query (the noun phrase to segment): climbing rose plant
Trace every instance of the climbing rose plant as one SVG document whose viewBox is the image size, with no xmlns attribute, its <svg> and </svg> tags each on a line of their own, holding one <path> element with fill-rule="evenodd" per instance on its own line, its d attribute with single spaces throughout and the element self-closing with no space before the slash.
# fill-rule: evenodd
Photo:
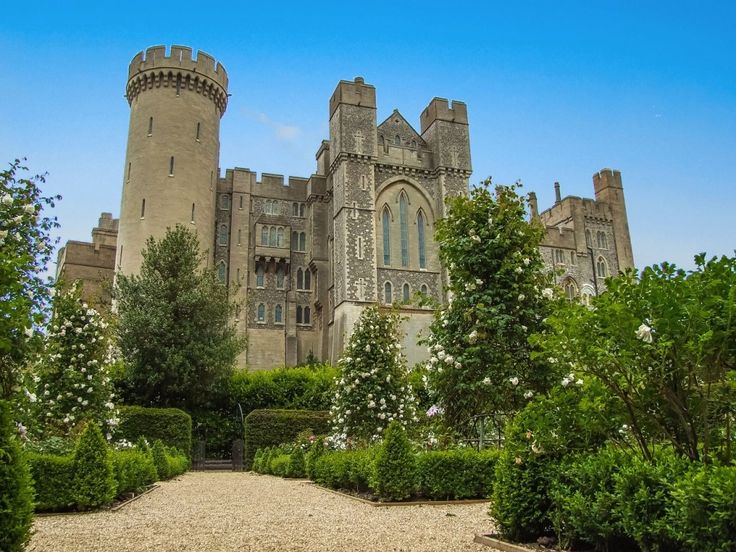
<svg viewBox="0 0 736 552">
<path fill-rule="evenodd" d="M 344 353 L 338 364 L 340 371 L 331 409 L 332 434 L 330 439 L 334 445 L 341 448 L 378 440 L 390 422 L 395 420 L 406 428 L 410 422 L 417 421 L 415 410 L 415 401 L 408 383 L 405 359 L 401 352 L 399 328 L 400 319 L 397 313 L 384 313 L 374 306 L 363 310 Z"/>
<path fill-rule="evenodd" d="M 45 182 L 44 176 L 26 176 L 27 168 L 22 165 L 20 160 L 14 160 L 6 170 L 0 171 L 0 398 L 10 398 L 21 390 L 21 369 L 35 342 L 33 329 L 44 324 L 49 285 L 42 277 L 52 253 L 54 243 L 50 235 L 51 231 L 59 226 L 55 218 L 43 216 L 44 208 L 53 206 L 60 196 L 43 196 L 39 186 Z"/>
<path fill-rule="evenodd" d="M 437 223 L 436 238 L 444 266 L 449 267 L 448 306 L 436 312 L 428 342 L 430 355 L 426 383 L 437 405 L 427 414 L 443 413 L 448 427 L 463 434 L 475 415 L 489 415 L 497 419 L 500 427 L 504 415 L 516 410 L 536 393 L 546 389 L 550 383 L 546 370 L 530 359 L 529 336 L 539 329 L 548 308 L 549 300 L 554 294 L 549 286 L 550 275 L 545 273 L 539 250 L 543 229 L 537 222 L 527 222 L 526 210 L 527 198 L 516 193 L 520 185 L 498 186 L 491 192 L 491 181 L 487 180 L 467 196 L 448 198 L 448 215 Z"/>
<path fill-rule="evenodd" d="M 103 427 L 109 440 L 118 421 L 116 413 L 112 383 L 108 371 L 109 365 L 114 361 L 113 351 L 108 332 L 108 326 L 99 313 L 81 300 L 79 287 L 75 284 L 70 290 L 54 298 L 54 316 L 48 331 L 44 351 L 39 361 L 36 396 L 42 434 L 67 436 L 81 421 L 93 421 Z"/>
</svg>

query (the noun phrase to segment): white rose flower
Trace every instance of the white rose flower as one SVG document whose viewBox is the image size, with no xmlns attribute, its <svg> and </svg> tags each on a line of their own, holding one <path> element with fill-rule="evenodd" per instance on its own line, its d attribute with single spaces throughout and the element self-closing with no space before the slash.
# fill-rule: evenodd
<svg viewBox="0 0 736 552">
<path fill-rule="evenodd" d="M 636 337 L 646 343 L 653 343 L 653 329 L 643 322 L 639 327 L 636 332 Z"/>
<path fill-rule="evenodd" d="M 524 393 L 524 398 L 529 399 L 533 397 L 533 391 L 529 390 Z"/>
<path fill-rule="evenodd" d="M 491 385 L 491 381 L 490 377 L 485 377 L 482 382 L 485 385 Z"/>
<path fill-rule="evenodd" d="M 517 377 L 513 377 L 508 381 L 510 381 L 512 385 L 517 386 L 519 383 L 519 378 Z"/>
<path fill-rule="evenodd" d="M 554 295 L 553 289 L 549 288 L 544 288 L 542 291 L 542 297 L 546 299 L 553 299 Z"/>
<path fill-rule="evenodd" d="M 4 205 L 11 205 L 13 202 L 13 197 L 9 194 L 5 193 L 7 194 L 3 194 L 2 198 L 0 200 Z"/>
</svg>

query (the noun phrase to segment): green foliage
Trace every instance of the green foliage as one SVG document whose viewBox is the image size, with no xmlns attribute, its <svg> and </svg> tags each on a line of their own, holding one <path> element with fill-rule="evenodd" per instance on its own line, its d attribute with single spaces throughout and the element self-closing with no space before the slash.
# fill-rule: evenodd
<svg viewBox="0 0 736 552">
<path fill-rule="evenodd" d="M 672 491 L 673 501 L 668 518 L 672 536 L 681 543 L 683 549 L 692 552 L 706 550 L 717 552 L 732 551 L 736 549 L 736 473 L 736 467 L 701 466 L 692 473 L 676 482 Z"/>
<path fill-rule="evenodd" d="M 131 442 L 137 442 L 142 436 L 149 444 L 159 439 L 165 445 L 176 448 L 187 455 L 191 453 L 192 439 L 192 420 L 189 414 L 176 408 L 149 408 L 137 406 L 121 406 L 119 410 L 120 422 L 116 435 Z"/>
<path fill-rule="evenodd" d="M 258 449 L 290 442 L 302 431 L 306 429 L 312 429 L 317 433 L 326 433 L 328 426 L 328 413 L 319 411 L 293 410 L 253 410 L 245 419 L 244 465 L 246 469 L 251 469 L 254 456 Z"/>
<path fill-rule="evenodd" d="M 646 268 L 639 275 L 634 271 L 606 280 L 607 292 L 596 298 L 592 310 L 573 303 L 560 303 L 547 321 L 545 332 L 533 340 L 543 349 L 543 355 L 561 366 L 571 366 L 574 377 L 592 378 L 600 382 L 625 416 L 621 430 L 609 435 L 626 446 L 636 446 L 645 459 L 652 460 L 652 450 L 658 441 L 667 440 L 682 454 L 694 461 L 702 458 L 707 462 L 714 456 L 731 461 L 732 422 L 736 401 L 736 324 L 736 256 L 707 260 L 701 255 L 696 258 L 696 270 L 687 273 L 667 263 Z"/>
<path fill-rule="evenodd" d="M 340 374 L 331 409 L 332 441 L 339 446 L 351 446 L 378 440 L 385 429 L 394 420 L 406 427 L 408 422 L 416 422 L 415 403 L 408 380 L 404 357 L 401 353 L 399 330 L 400 319 L 397 313 L 385 313 L 373 306 L 364 309 L 355 325 L 348 344 L 339 362 Z"/>
<path fill-rule="evenodd" d="M 327 449 L 326 448 L 325 437 L 318 437 L 311 443 L 305 456 L 305 475 L 310 479 L 314 480 L 314 467 L 317 460 Z"/>
<path fill-rule="evenodd" d="M 59 226 L 55 218 L 41 217 L 44 207 L 53 207 L 61 196 L 43 197 L 38 186 L 45 183 L 44 176 L 27 176 L 26 169 L 17 158 L 4 170 L 0 171 L 0 399 L 9 399 L 15 395 L 15 389 L 22 385 L 21 369 L 29 355 L 38 346 L 38 339 L 34 337 L 33 328 L 44 325 L 50 286 L 43 279 L 54 248 L 54 243 L 50 237 L 51 232 Z"/>
<path fill-rule="evenodd" d="M 378 496 L 384 500 L 399 501 L 411 496 L 416 489 L 416 459 L 405 431 L 397 420 L 390 423 L 376 457 L 375 468 L 375 485 Z"/>
<path fill-rule="evenodd" d="M 287 477 L 302 478 L 306 476 L 305 469 L 305 456 L 301 446 L 296 446 L 290 454 L 289 457 L 289 462 L 286 474 Z"/>
<path fill-rule="evenodd" d="M 376 450 L 372 448 L 362 449 L 324 452 L 314 459 L 311 478 L 316 482 L 329 488 L 350 490 L 358 492 L 375 491 L 375 464 Z"/>
<path fill-rule="evenodd" d="M 33 490 L 30 472 L 16 435 L 16 429 L 11 419 L 9 404 L 0 400 L 0 550 L 12 552 L 23 550 L 30 537 L 33 509 Z"/>
<path fill-rule="evenodd" d="M 290 454 L 279 454 L 272 457 L 270 462 L 270 466 L 269 473 L 276 476 L 283 477 L 287 477 L 290 460 Z"/>
<path fill-rule="evenodd" d="M 57 292 L 53 302 L 54 314 L 47 332 L 44 349 L 39 359 L 38 374 L 40 378 L 37 390 L 38 399 L 37 410 L 43 436 L 69 436 L 80 423 L 88 421 L 100 425 L 110 440 L 117 422 L 112 385 L 107 366 L 111 361 L 111 344 L 108 338 L 107 324 L 97 311 L 82 301 L 80 287 L 75 284 L 66 292 Z"/>
<path fill-rule="evenodd" d="M 24 446 L 25 451 L 41 454 L 47 454 L 61 456 L 72 456 L 75 446 L 75 441 L 70 438 L 55 436 L 51 436 L 46 438 L 32 441 L 27 441 Z"/>
<path fill-rule="evenodd" d="M 31 452 L 27 454 L 35 490 L 35 511 L 64 511 L 73 508 L 76 502 L 76 496 L 74 484 L 74 459 L 72 455 L 64 456 Z"/>
<path fill-rule="evenodd" d="M 238 355 L 245 347 L 245 341 L 238 336 L 231 317 L 234 306 L 228 302 L 227 289 L 212 270 L 204 269 L 196 233 L 178 225 L 159 241 L 149 237 L 144 250 L 140 275 L 117 275 L 115 294 L 119 316 L 118 339 L 126 369 L 122 387 L 128 402 L 150 406 L 168 406 L 194 409 L 207 406 L 210 395 L 226 382 Z"/>
<path fill-rule="evenodd" d="M 489 449 L 479 452 L 473 449 L 457 449 L 451 450 L 429 451 L 420 453 L 417 457 L 417 481 L 420 494 L 431 499 L 446 500 L 487 497 L 491 492 L 495 470 L 495 466 L 499 453 L 494 449 Z"/>
<path fill-rule="evenodd" d="M 114 476 L 116 481 L 116 495 L 120 495 L 127 492 L 140 492 L 147 486 L 153 483 L 157 480 L 157 473 L 151 453 L 137 449 L 119 450 L 112 451 L 112 459 L 114 472 Z"/>
<path fill-rule="evenodd" d="M 251 372 L 246 370 L 236 371 L 225 386 L 211 397 L 211 406 L 204 410 L 198 410 L 191 412 L 197 439 L 206 439 L 207 456 L 229 457 L 233 439 L 243 439 L 243 428 L 239 418 L 240 408 L 246 417 L 251 411 L 258 409 L 328 410 L 331 404 L 337 370 L 329 364 Z"/>
<path fill-rule="evenodd" d="M 110 455 L 110 451 L 99 427 L 93 423 L 89 423 L 82 433 L 76 448 L 73 459 L 73 481 L 76 505 L 78 509 L 82 510 L 99 507 L 109 503 L 115 495 L 116 485 Z"/>
<path fill-rule="evenodd" d="M 152 459 L 159 479 L 164 480 L 170 479 L 174 474 L 173 466 L 171 466 L 169 455 L 167 452 L 166 447 L 161 440 L 156 439 L 153 443 L 151 450 Z"/>
<path fill-rule="evenodd" d="M 526 221 L 526 198 L 517 195 L 517 186 L 495 186 L 495 193 L 491 193 L 489 179 L 468 196 L 460 195 L 447 199 L 447 216 L 438 222 L 435 238 L 439 245 L 441 259 L 451 275 L 448 291 L 453 300 L 443 309 L 437 310 L 428 342 L 431 356 L 428 362 L 428 389 L 436 404 L 443 409 L 447 426 L 457 431 L 468 432 L 471 417 L 482 414 L 497 419 L 520 408 L 532 394 L 545 391 L 550 386 L 550 374 L 546 363 L 532 360 L 528 337 L 538 330 L 549 307 L 549 301 L 543 297 L 543 289 L 548 285 L 549 275 L 545 273 L 538 247 L 543 234 L 542 226 Z"/>
</svg>

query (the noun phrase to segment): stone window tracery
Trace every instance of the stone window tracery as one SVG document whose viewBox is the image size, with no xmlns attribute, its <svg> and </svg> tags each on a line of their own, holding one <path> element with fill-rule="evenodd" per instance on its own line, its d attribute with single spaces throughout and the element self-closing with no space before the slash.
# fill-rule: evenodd
<svg viewBox="0 0 736 552">
<path fill-rule="evenodd" d="M 599 256 L 596 264 L 597 276 L 600 278 L 604 278 L 608 276 L 607 264 L 605 260 L 602 256 Z"/>
</svg>

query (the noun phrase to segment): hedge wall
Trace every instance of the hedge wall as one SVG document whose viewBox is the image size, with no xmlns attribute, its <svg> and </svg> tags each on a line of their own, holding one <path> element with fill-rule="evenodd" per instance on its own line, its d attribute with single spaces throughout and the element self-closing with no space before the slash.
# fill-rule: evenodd
<svg viewBox="0 0 736 552">
<path fill-rule="evenodd" d="M 73 456 L 59 456 L 47 454 L 27 453 L 27 457 L 30 467 L 35 490 L 35 511 L 52 511 L 69 510 L 75 505 L 76 501 L 73 472 Z"/>
<path fill-rule="evenodd" d="M 245 419 L 244 465 L 246 470 L 250 469 L 256 452 L 260 448 L 274 446 L 294 440 L 298 433 L 306 429 L 310 429 L 316 434 L 326 434 L 329 430 L 329 413 L 325 411 L 287 410 L 253 410 Z"/>
<path fill-rule="evenodd" d="M 117 438 L 126 439 L 131 442 L 136 442 L 141 435 L 151 443 L 156 440 L 161 440 L 165 445 L 176 448 L 188 456 L 191 454 L 192 442 L 192 420 L 189 414 L 176 408 L 149 408 L 137 406 L 120 406 L 120 424 L 116 433 Z"/>
</svg>

